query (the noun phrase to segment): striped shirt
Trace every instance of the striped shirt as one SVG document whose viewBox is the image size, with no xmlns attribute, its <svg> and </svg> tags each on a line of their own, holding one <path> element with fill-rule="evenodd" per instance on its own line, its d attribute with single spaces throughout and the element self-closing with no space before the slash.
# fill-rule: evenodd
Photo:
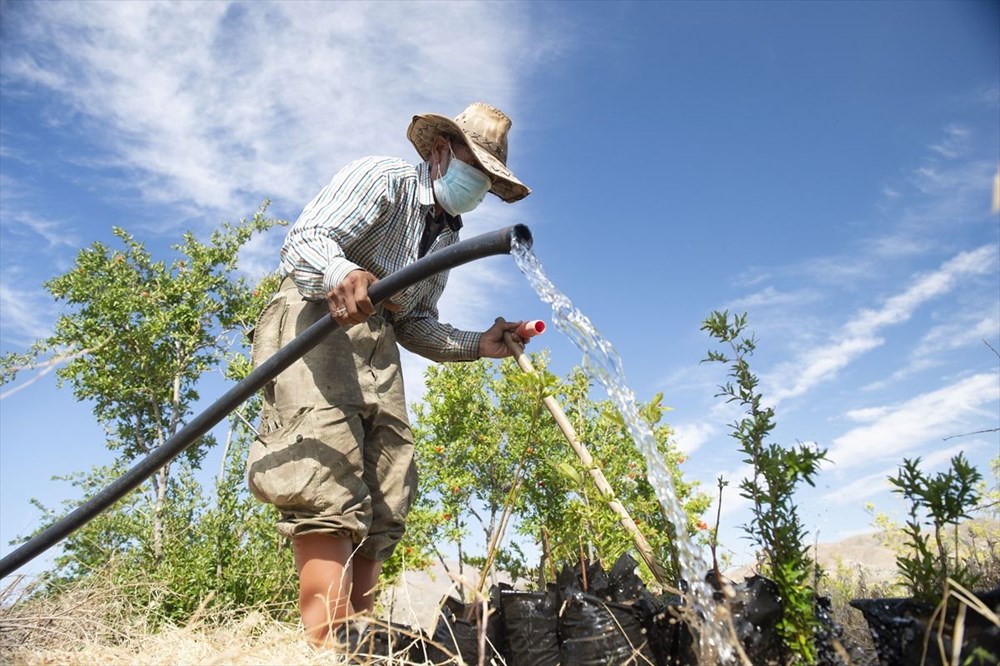
<svg viewBox="0 0 1000 666">
<path fill-rule="evenodd" d="M 288 234 L 281 250 L 281 273 L 293 279 L 303 297 L 310 300 L 324 300 L 328 291 L 340 284 L 350 272 L 360 268 L 382 278 L 417 260 L 424 228 L 435 207 L 429 165 L 426 161 L 415 167 L 398 158 L 368 157 L 349 164 L 306 206 Z M 406 349 L 435 361 L 475 360 L 478 356 L 479 332 L 462 331 L 438 321 L 437 303 L 446 285 L 448 272 L 444 270 L 393 296 L 392 300 L 401 307 L 399 313 L 386 313 L 394 326 L 397 339 Z M 454 244 L 459 240 L 460 219 L 453 229 L 446 225 L 429 248 L 429 252 Z"/>
</svg>

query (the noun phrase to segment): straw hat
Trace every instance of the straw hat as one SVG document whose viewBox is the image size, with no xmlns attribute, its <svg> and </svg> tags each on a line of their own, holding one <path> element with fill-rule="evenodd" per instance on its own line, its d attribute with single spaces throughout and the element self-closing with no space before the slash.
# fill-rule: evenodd
<svg viewBox="0 0 1000 666">
<path fill-rule="evenodd" d="M 414 116 L 407 132 L 407 138 L 412 142 L 420 156 L 425 160 L 429 158 L 434 137 L 441 134 L 463 139 L 483 169 L 491 175 L 492 183 L 490 191 L 508 203 L 522 199 L 530 193 L 530 189 L 520 182 L 506 166 L 508 148 L 507 137 L 511 124 L 510 118 L 497 109 L 480 101 L 471 104 L 453 120 L 441 115 L 428 113 Z"/>
</svg>

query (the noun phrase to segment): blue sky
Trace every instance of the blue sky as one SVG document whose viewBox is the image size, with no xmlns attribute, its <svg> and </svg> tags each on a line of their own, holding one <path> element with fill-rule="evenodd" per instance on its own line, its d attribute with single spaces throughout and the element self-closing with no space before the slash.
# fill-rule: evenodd
<svg viewBox="0 0 1000 666">
<path fill-rule="evenodd" d="M 184 229 L 207 235 L 221 220 L 248 216 L 268 197 L 272 214 L 289 220 L 349 160 L 372 153 L 417 158 L 404 133 L 413 113 L 456 114 L 474 99 L 491 102 L 513 117 L 509 166 L 535 192 L 514 206 L 492 199 L 466 218 L 467 237 L 516 222 L 528 224 L 547 274 L 617 347 L 638 398 L 663 391 L 689 473 L 711 487 L 721 473 L 736 481 L 745 471 L 726 425 L 739 415 L 713 397 L 725 368 L 699 363 L 711 343 L 699 325 L 712 310 L 746 311 L 760 347 L 752 362 L 777 416 L 776 442 L 819 442 L 832 458 L 816 487 L 799 495 L 802 517 L 820 541 L 834 541 L 868 528 L 865 502 L 898 511 L 885 479 L 905 456 L 921 456 L 936 470 L 960 450 L 983 468 L 1000 449 L 997 432 L 955 437 L 1000 426 L 1000 360 L 986 343 L 1000 350 L 1000 217 L 991 211 L 991 186 L 1000 162 L 1000 12 L 997 3 L 596 3 L 0 2 L 0 33 L 0 352 L 19 351 L 50 330 L 58 312 L 41 283 L 69 269 L 78 250 L 122 225 L 163 254 Z M 49 375 L 0 400 L 0 554 L 10 539 L 33 529 L 38 517 L 29 496 L 54 505 L 70 488 L 48 479 L 111 460 L 93 416 Z M 441 308 L 444 320 L 481 331 L 499 314 L 511 319 L 549 318 L 509 257 L 487 259 L 454 271 Z M 274 268 L 283 232 L 278 230 L 245 249 L 242 267 L 254 277 Z M 740 558 L 745 510 L 732 490 L 723 503 L 723 537 Z M 535 344 L 551 349 L 552 369 L 562 374 L 581 361 L 578 352 L 554 328 Z M 424 360 L 405 357 L 409 397 L 419 400 Z M 209 401 L 222 391 L 222 382 L 212 377 L 203 391 Z"/>
</svg>

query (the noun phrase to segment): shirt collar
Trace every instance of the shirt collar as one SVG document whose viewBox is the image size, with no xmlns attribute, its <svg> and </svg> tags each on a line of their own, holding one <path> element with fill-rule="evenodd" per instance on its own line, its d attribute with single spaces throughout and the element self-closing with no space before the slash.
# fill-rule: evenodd
<svg viewBox="0 0 1000 666">
<path fill-rule="evenodd" d="M 424 206 L 434 206 L 435 202 L 430 171 L 430 163 L 425 161 L 417 166 L 417 195 L 419 203 Z"/>
<path fill-rule="evenodd" d="M 435 203 L 429 162 L 424 161 L 417 166 L 417 196 L 419 203 L 423 206 L 429 207 L 428 215 L 433 217 Z M 452 216 L 444 212 L 443 217 L 449 228 L 454 232 L 458 232 L 463 226 L 463 222 L 460 216 Z"/>
</svg>

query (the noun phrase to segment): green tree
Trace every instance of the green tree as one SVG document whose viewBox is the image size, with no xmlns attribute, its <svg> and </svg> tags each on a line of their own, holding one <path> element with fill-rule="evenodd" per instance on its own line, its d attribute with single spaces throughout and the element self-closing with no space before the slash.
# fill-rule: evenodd
<svg viewBox="0 0 1000 666">
<path fill-rule="evenodd" d="M 556 396 L 616 492 L 616 498 L 630 511 L 666 568 L 675 573 L 674 527 L 666 523 L 651 485 L 645 480 L 646 464 L 610 402 L 596 402 L 589 397 L 590 383 L 582 371 L 574 370 L 563 382 L 546 370 L 545 356 L 531 355 L 537 373 L 525 375 L 511 358 L 498 364 L 490 361 L 432 366 L 427 373 L 425 403 L 414 406 L 416 417 L 414 425 L 422 482 L 415 511 L 426 518 L 423 532 L 409 526 L 402 554 L 412 559 L 442 543 L 453 543 L 462 563 L 480 566 L 492 555 L 497 567 L 515 576 L 542 573 L 525 557 L 523 544 L 541 545 L 544 531 L 553 560 L 576 561 L 583 547 L 588 558 L 612 561 L 631 548 L 632 540 L 600 495 L 541 401 L 547 394 Z M 670 428 L 659 423 L 665 411 L 658 396 L 642 409 L 643 416 L 653 425 L 662 451 L 675 473 L 675 482 L 689 515 L 682 539 L 701 533 L 698 517 L 710 499 L 685 480 L 678 466 L 683 457 L 669 444 Z M 506 522 L 507 528 L 503 539 L 496 539 Z"/>
<path fill-rule="evenodd" d="M 257 287 L 235 274 L 239 251 L 253 236 L 283 222 L 265 217 L 266 202 L 255 215 L 236 224 L 225 223 L 204 243 L 188 232 L 174 249 L 176 257 L 169 263 L 154 258 L 144 245 L 122 229 L 113 229 L 121 248 L 95 243 L 80 252 L 71 271 L 46 283 L 47 290 L 65 306 L 52 335 L 35 343 L 26 354 L 8 354 L 0 362 L 4 384 L 31 367 L 60 364 L 56 372 L 60 386 L 68 383 L 77 399 L 93 404 L 93 413 L 108 435 L 106 445 L 117 454 L 114 465 L 71 476 L 86 498 L 175 434 L 191 415 L 203 375 L 221 368 L 229 379 L 242 378 L 250 367 L 244 354 L 249 330 L 277 282 L 272 275 Z M 252 598 L 262 582 L 250 573 L 269 557 L 260 543 L 275 544 L 274 535 L 264 536 L 262 525 L 274 523 L 266 508 L 252 501 L 243 488 L 243 463 L 249 436 L 243 426 L 230 430 L 224 462 L 214 493 L 206 493 L 193 477 L 207 451 L 216 441 L 206 435 L 109 510 L 69 537 L 57 561 L 57 580 L 72 580 L 115 561 L 132 573 L 156 577 L 164 617 L 178 617 L 193 609 L 198 593 L 212 592 L 235 600 Z M 74 507 L 72 501 L 61 510 L 43 508 L 43 528 Z M 258 404 L 252 399 L 244 407 L 246 422 L 252 419 Z M 288 572 L 293 571 L 287 554 L 275 547 L 271 559 L 284 557 Z M 234 563 L 251 552 L 258 561 Z"/>
<path fill-rule="evenodd" d="M 425 374 L 427 389 L 423 404 L 414 405 L 416 449 L 421 471 L 421 481 L 416 509 L 428 518 L 425 525 L 434 535 L 456 546 L 460 573 L 465 565 L 483 563 L 485 547 L 478 555 L 467 549 L 466 543 L 472 528 L 485 546 L 496 533 L 502 509 L 513 482 L 518 461 L 523 457 L 525 445 L 505 433 L 504 420 L 498 413 L 491 390 L 495 381 L 493 364 L 484 360 L 471 363 L 432 365 Z M 523 570 L 523 560 L 505 544 L 499 548 L 499 559 L 518 574 Z M 443 561 L 444 556 L 439 547 L 433 554 Z M 429 545 L 438 538 L 424 540 Z"/>
<path fill-rule="evenodd" d="M 296 618 L 297 582 L 289 543 L 274 530 L 278 517 L 272 505 L 262 504 L 248 494 L 245 485 L 245 459 L 251 439 L 234 424 L 229 434 L 232 441 L 225 455 L 219 476 L 208 489 L 199 484 L 189 461 L 180 461 L 172 477 L 161 520 L 164 530 L 161 556 L 154 556 L 149 537 L 152 527 L 147 495 L 137 489 L 70 535 L 56 557 L 54 570 L 48 574 L 46 592 L 55 593 L 97 572 L 127 598 L 127 606 L 155 627 L 165 622 L 184 622 L 206 604 L 240 613 L 261 608 L 277 618 L 289 620 Z M 121 462 L 64 478 L 82 491 L 83 499 L 64 502 L 58 509 L 35 504 L 42 512 L 42 524 L 47 526 L 126 471 Z M 252 415 L 255 405 L 246 410 Z"/>
<path fill-rule="evenodd" d="M 647 462 L 636 445 L 615 405 L 609 400 L 595 401 L 590 397 L 591 383 L 586 373 L 577 367 L 557 387 L 557 397 L 579 437 L 586 445 L 615 492 L 615 499 L 625 507 L 653 549 L 654 554 L 672 580 L 679 580 L 677 539 L 705 539 L 707 526 L 700 517 L 711 502 L 709 496 L 697 489 L 698 484 L 684 478 L 681 466 L 686 458 L 671 442 L 673 430 L 662 420 L 669 409 L 662 404 L 662 393 L 639 406 L 639 416 L 649 425 L 657 444 L 658 451 L 671 471 L 673 484 L 687 516 L 686 525 L 676 526 L 669 522 L 647 477 Z M 539 470 L 540 483 L 528 487 L 529 504 L 522 532 L 536 533 L 543 528 L 552 535 L 552 551 L 572 560 L 572 551 L 578 548 L 581 531 L 588 536 L 586 541 L 604 560 L 612 562 L 633 546 L 631 539 L 596 488 L 589 473 L 559 434 L 545 464 Z"/>
</svg>

